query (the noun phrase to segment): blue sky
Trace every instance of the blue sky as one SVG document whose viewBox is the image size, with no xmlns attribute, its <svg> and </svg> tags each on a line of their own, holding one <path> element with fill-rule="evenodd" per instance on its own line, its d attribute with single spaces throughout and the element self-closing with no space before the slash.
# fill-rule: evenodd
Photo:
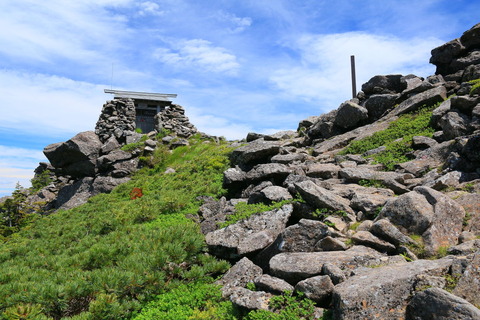
<svg viewBox="0 0 480 320">
<path fill-rule="evenodd" d="M 104 88 L 179 94 L 175 102 L 184 106 L 190 119 L 201 131 L 231 139 L 242 138 L 250 131 L 266 133 L 296 128 L 301 119 L 329 111 L 351 97 L 349 55 L 356 55 L 358 87 L 374 75 L 395 73 L 427 76 L 434 73 L 434 67 L 428 64 L 431 49 L 457 37 L 478 22 L 480 2 L 469 0 L 365 0 L 361 1 L 283 0 L 216 0 L 204 1 L 182 0 L 2 0 L 0 6 L 0 195 L 10 194 L 17 181 L 26 187 L 39 161 L 45 161 L 42 151 L 46 145 L 67 140 L 80 131 L 93 130 L 103 103 L 112 97 L 102 92 Z"/>
</svg>

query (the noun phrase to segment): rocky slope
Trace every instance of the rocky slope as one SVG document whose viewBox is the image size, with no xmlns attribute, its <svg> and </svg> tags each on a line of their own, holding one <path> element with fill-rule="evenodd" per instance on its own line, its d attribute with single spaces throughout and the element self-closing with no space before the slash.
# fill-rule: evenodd
<svg viewBox="0 0 480 320">
<path fill-rule="evenodd" d="M 297 130 L 269 135 L 250 133 L 245 141 L 233 143 L 237 147 L 231 154 L 232 167 L 224 172 L 224 184 L 230 195 L 219 200 L 207 199 L 199 211 L 198 220 L 212 254 L 235 264 L 219 282 L 223 287 L 223 294 L 235 304 L 246 309 L 267 309 L 270 298 L 286 290 L 302 292 L 321 308 L 331 310 L 334 319 L 480 319 L 480 98 L 477 79 L 480 79 L 480 23 L 464 33 L 461 37 L 432 50 L 431 62 L 437 66 L 436 74 L 425 79 L 412 75 L 394 75 L 376 76 L 365 83 L 356 98 L 342 103 L 336 110 L 301 121 Z M 66 142 L 50 145 L 44 150 L 51 164 L 42 164 L 35 172 L 51 171 L 54 182 L 29 198 L 30 202 L 46 202 L 49 208 L 70 208 L 86 202 L 92 195 L 109 191 L 126 180 L 140 166 L 145 165 L 159 143 L 169 144 L 172 148 L 187 143 L 184 139 L 198 131 L 189 123 L 181 106 L 175 106 L 167 113 L 157 116 L 157 131 L 144 135 L 133 132 L 132 101 L 115 100 L 105 104 L 95 132 L 83 132 Z M 357 153 L 349 152 L 351 144 L 391 128 L 407 115 L 425 113 L 425 108 L 434 109 L 429 116 L 430 137 L 415 135 L 407 142 L 397 139 L 396 144 L 410 148 L 403 161 L 381 165 L 378 156 L 388 154 L 388 146 L 382 145 Z M 272 205 L 269 209 L 230 223 L 242 203 Z M 157 135 L 166 128 L 171 133 Z"/>
<path fill-rule="evenodd" d="M 215 201 L 210 199 L 200 208 L 201 225 L 211 252 L 219 257 L 237 262 L 219 283 L 223 285 L 223 293 L 236 305 L 250 309 L 268 309 L 268 301 L 274 295 L 286 290 L 303 292 L 320 307 L 330 309 L 334 319 L 480 319 L 480 152 L 480 93 L 470 81 L 480 78 L 480 25 L 476 25 L 460 37 L 433 50 L 430 62 L 437 66 L 436 74 L 425 79 L 410 75 L 375 76 L 363 85 L 357 98 L 345 102 L 329 113 L 302 121 L 297 132 L 282 132 L 272 135 L 249 134 L 246 143 L 242 143 L 232 154 L 232 167 L 224 173 L 224 183 L 230 192 L 230 197 Z M 409 161 L 394 164 L 392 171 L 372 160 L 370 156 L 386 151 L 383 146 L 358 154 L 345 153 L 345 146 L 386 129 L 403 115 L 413 113 L 425 107 L 434 106 L 429 125 L 435 129 L 432 137 L 414 136 Z M 285 200 L 283 207 L 257 213 L 224 228 L 219 228 L 222 222 L 228 221 L 240 202 L 269 204 Z M 246 288 L 251 281 L 258 290 L 252 291 Z"/>
</svg>

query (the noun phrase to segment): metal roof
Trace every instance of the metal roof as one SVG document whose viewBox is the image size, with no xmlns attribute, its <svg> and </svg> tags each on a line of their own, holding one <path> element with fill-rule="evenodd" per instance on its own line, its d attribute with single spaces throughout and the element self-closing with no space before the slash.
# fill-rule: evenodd
<svg viewBox="0 0 480 320">
<path fill-rule="evenodd" d="M 168 98 L 176 98 L 178 94 L 172 94 L 154 93 L 142 92 L 124 91 L 109 89 L 104 89 L 104 93 L 114 94 L 114 98 L 128 98 L 145 100 L 160 101 L 172 101 Z"/>
</svg>

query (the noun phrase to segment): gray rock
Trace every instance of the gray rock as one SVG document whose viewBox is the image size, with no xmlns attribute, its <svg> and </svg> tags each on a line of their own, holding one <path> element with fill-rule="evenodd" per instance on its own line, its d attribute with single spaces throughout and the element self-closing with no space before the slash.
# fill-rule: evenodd
<svg viewBox="0 0 480 320">
<path fill-rule="evenodd" d="M 289 130 L 287 131 L 283 131 L 277 132 L 273 134 L 267 134 L 263 137 L 265 141 L 275 141 L 291 139 L 297 137 L 298 135 L 296 131 Z"/>
<path fill-rule="evenodd" d="M 303 153 L 291 153 L 287 154 L 282 154 L 284 155 L 278 154 L 276 155 L 271 158 L 271 162 L 276 163 L 288 164 L 298 162 L 304 162 L 307 157 L 307 155 Z"/>
<path fill-rule="evenodd" d="M 347 245 L 343 242 L 342 241 L 337 239 L 330 236 L 326 236 L 315 244 L 314 251 L 343 251 L 348 249 Z"/>
<path fill-rule="evenodd" d="M 444 133 L 445 139 L 450 140 L 456 137 L 464 135 L 468 133 L 468 128 L 467 126 L 470 120 L 467 116 L 461 113 L 453 111 L 450 111 L 441 118 L 439 122 L 440 126 Z"/>
<path fill-rule="evenodd" d="M 325 208 L 330 209 L 334 211 L 343 211 L 347 213 L 354 214 L 354 212 L 349 205 L 349 201 L 345 199 L 338 196 L 324 188 L 318 186 L 311 181 L 302 181 L 304 182 L 294 183 L 297 190 L 303 198 L 308 203 L 317 208 Z"/>
<path fill-rule="evenodd" d="M 340 167 L 336 165 L 332 164 L 313 163 L 315 164 L 308 165 L 307 168 L 306 175 L 312 177 L 325 179 L 336 178 L 340 169 Z"/>
<path fill-rule="evenodd" d="M 448 64 L 464 50 L 464 46 L 460 43 L 459 39 L 455 39 L 440 46 L 432 50 L 431 53 L 432 55 L 430 59 L 430 63 L 437 65 L 441 64 L 443 65 Z"/>
<path fill-rule="evenodd" d="M 95 160 L 99 155 L 102 144 L 96 134 L 92 131 L 86 131 L 78 134 L 66 142 L 52 144 L 46 147 L 43 152 L 50 162 L 54 167 L 62 170 L 64 174 L 76 177 L 95 176 Z"/>
<path fill-rule="evenodd" d="M 287 227 L 281 234 L 281 244 L 279 248 L 280 252 L 311 252 L 315 251 L 315 244 L 329 234 L 328 228 L 329 227 L 322 222 L 314 220 L 302 219 L 297 224 Z"/>
<path fill-rule="evenodd" d="M 342 103 L 338 109 L 333 123 L 335 125 L 345 129 L 350 129 L 355 127 L 363 121 L 368 118 L 368 110 L 365 108 L 355 103 L 350 101 L 345 101 L 347 102 Z"/>
<path fill-rule="evenodd" d="M 401 82 L 402 75 L 385 75 L 387 76 L 380 75 L 372 77 L 369 81 L 362 85 L 362 90 L 365 94 L 369 95 L 376 94 L 385 94 L 400 93 L 406 89 L 406 84 Z"/>
<path fill-rule="evenodd" d="M 246 182 L 247 178 L 247 173 L 242 170 L 238 167 L 233 167 L 235 168 L 230 168 L 225 171 L 223 175 L 224 175 L 223 180 L 224 184 L 228 186 L 233 184 Z"/>
<path fill-rule="evenodd" d="M 476 47 L 480 44 L 480 38 L 479 34 L 480 30 L 480 24 L 477 24 L 470 29 L 464 32 L 460 39 L 461 43 L 465 46 L 466 49 L 472 49 Z"/>
<path fill-rule="evenodd" d="M 322 268 L 322 274 L 329 276 L 333 284 L 335 285 L 342 282 L 346 280 L 347 276 L 346 278 L 345 272 L 335 265 L 330 263 L 325 263 Z"/>
<path fill-rule="evenodd" d="M 312 300 L 316 302 L 320 307 L 328 307 L 331 301 L 331 297 L 334 287 L 334 286 L 329 276 L 323 275 L 309 278 L 301 281 L 296 284 L 295 289 L 298 292 L 303 292 L 307 298 Z"/>
<path fill-rule="evenodd" d="M 238 148 L 232 152 L 231 157 L 234 164 L 253 164 L 264 163 L 270 159 L 273 156 L 279 153 L 280 148 L 280 144 L 278 142 L 270 141 L 265 141 L 261 139 L 256 140 L 251 142 L 247 145 Z"/>
<path fill-rule="evenodd" d="M 399 263 L 377 268 L 365 268 L 343 282 L 335 286 L 333 295 L 334 319 L 402 319 L 405 313 L 405 309 L 416 283 L 418 275 L 424 274 L 441 275 L 446 274 L 452 264 L 452 260 L 444 259 L 432 261 L 428 260 L 419 260 L 408 263 Z"/>
<path fill-rule="evenodd" d="M 108 193 L 112 191 L 115 187 L 121 184 L 128 182 L 131 179 L 128 177 L 124 177 L 118 178 L 107 176 L 97 176 L 94 180 L 91 187 L 91 196 L 93 196 L 102 193 Z"/>
<path fill-rule="evenodd" d="M 280 201 L 292 199 L 292 197 L 288 191 L 288 190 L 282 187 L 278 186 L 270 186 L 261 190 L 260 192 L 264 197 L 266 199 L 270 201 L 271 202 L 280 202 Z"/>
<path fill-rule="evenodd" d="M 449 247 L 458 243 L 458 237 L 462 230 L 463 223 L 463 219 L 465 216 L 465 210 L 457 203 L 440 192 L 427 187 L 417 187 L 413 190 L 424 196 L 433 207 L 434 213 L 432 223 L 426 231 L 422 235 L 425 245 L 426 252 L 431 255 L 435 254 L 440 247 Z"/>
<path fill-rule="evenodd" d="M 480 239 L 473 239 L 449 248 L 448 248 L 447 252 L 450 254 L 455 255 L 466 255 L 474 253 L 480 249 Z"/>
<path fill-rule="evenodd" d="M 274 277 L 264 274 L 254 279 L 254 283 L 257 289 L 275 294 L 281 294 L 286 291 L 294 292 L 294 287 L 287 282 L 279 278 Z"/>
<path fill-rule="evenodd" d="M 268 310 L 270 298 L 273 296 L 268 293 L 261 291 L 253 291 L 243 288 L 238 287 L 231 290 L 230 301 L 236 306 L 250 310 Z"/>
<path fill-rule="evenodd" d="M 431 121 L 429 122 L 435 127 L 433 128 L 439 129 L 441 128 L 440 123 L 440 119 L 451 110 L 451 99 L 448 99 L 443 102 L 436 108 L 432 111 Z"/>
<path fill-rule="evenodd" d="M 453 292 L 453 294 L 462 298 L 466 300 L 472 304 L 478 306 L 480 305 L 480 294 L 479 296 L 480 288 L 480 249 L 472 256 L 474 257 L 467 267 L 459 280 Z M 480 242 L 480 240 L 477 241 Z"/>
<path fill-rule="evenodd" d="M 110 153 L 112 151 L 116 149 L 119 149 L 121 146 L 115 137 L 115 136 L 112 135 L 102 146 L 101 149 L 101 153 L 104 154 Z"/>
<path fill-rule="evenodd" d="M 283 164 L 277 163 L 268 163 L 266 164 L 257 164 L 254 168 L 247 172 L 246 177 L 247 181 L 253 181 L 266 180 L 273 179 L 281 184 L 285 179 L 292 171 L 289 167 Z"/>
<path fill-rule="evenodd" d="M 425 149 L 433 146 L 439 143 L 435 140 L 431 138 L 423 136 L 414 136 L 412 139 L 412 147 L 416 149 Z"/>
<path fill-rule="evenodd" d="M 378 213 L 378 210 L 383 207 L 389 198 L 393 197 L 393 191 L 391 196 L 378 193 L 356 193 L 351 200 L 350 204 L 353 209 L 359 210 L 369 215 L 373 216 Z"/>
<path fill-rule="evenodd" d="M 397 246 L 404 244 L 415 244 L 415 242 L 409 237 L 405 235 L 387 219 L 380 219 L 371 225 L 370 231 L 375 235 Z"/>
<path fill-rule="evenodd" d="M 465 230 L 473 233 L 478 236 L 480 236 L 480 198 L 478 193 L 464 193 L 456 198 L 455 196 L 455 201 L 461 205 L 469 215 L 470 218 L 466 222 Z"/>
<path fill-rule="evenodd" d="M 96 165 L 101 172 L 105 172 L 112 169 L 114 164 L 120 161 L 128 160 L 132 158 L 132 154 L 128 152 L 124 151 L 118 149 L 118 150 L 113 151 L 106 155 L 99 157 L 96 162 Z"/>
<path fill-rule="evenodd" d="M 379 218 L 388 218 L 394 225 L 402 227 L 409 233 L 412 233 L 421 235 L 430 227 L 434 218 L 434 211 L 433 207 L 424 196 L 416 192 L 411 192 L 389 200 L 379 214 Z"/>
<path fill-rule="evenodd" d="M 405 320 L 421 320 L 425 319 L 446 320 L 471 320 L 480 319 L 480 310 L 465 300 L 458 297 L 444 290 L 437 288 L 430 288 L 422 292 L 417 293 L 408 304 L 405 315 Z"/>
<path fill-rule="evenodd" d="M 395 105 L 397 100 L 400 96 L 400 94 L 380 94 L 378 95 L 372 95 L 364 102 L 364 106 L 368 111 L 368 116 L 371 122 L 380 118 L 392 109 L 393 109 Z"/>
<path fill-rule="evenodd" d="M 380 258 L 384 256 L 376 250 L 362 246 L 355 246 L 345 251 L 311 252 L 303 252 L 281 253 L 273 257 L 270 261 L 270 270 L 273 275 L 283 279 L 292 284 L 296 284 L 299 281 L 322 274 L 322 268 L 325 263 L 329 263 L 334 265 L 341 269 L 353 269 L 360 266 L 376 265 L 380 263 Z"/>
<path fill-rule="evenodd" d="M 55 208 L 60 209 L 70 209 L 86 203 L 91 196 L 91 190 L 92 184 L 94 179 L 90 177 L 86 177 L 76 181 L 72 184 L 65 186 L 59 190 L 55 204 Z"/>
<path fill-rule="evenodd" d="M 394 180 L 399 182 L 403 182 L 406 175 L 394 172 L 377 171 L 362 167 L 358 166 L 360 167 L 354 168 L 344 168 L 339 171 L 339 176 L 345 179 L 350 182 L 354 182 L 356 183 L 362 180 L 378 181 L 383 182 L 390 180 Z"/>
<path fill-rule="evenodd" d="M 223 296 L 230 296 L 231 292 L 231 289 L 238 287 L 245 287 L 247 283 L 252 282 L 258 277 L 262 274 L 262 269 L 256 265 L 251 261 L 247 258 L 242 258 L 226 272 L 220 280 L 216 281 L 216 284 L 221 285 L 222 287 Z"/>
<path fill-rule="evenodd" d="M 406 100 L 399 104 L 399 106 L 392 110 L 388 115 L 389 117 L 396 116 L 406 113 L 415 111 L 425 105 L 432 105 L 436 103 L 444 101 L 447 97 L 447 91 L 445 87 L 436 87 L 418 94 L 412 96 Z"/>
<path fill-rule="evenodd" d="M 271 211 L 255 214 L 246 219 L 221 229 L 211 232 L 206 235 L 206 242 L 212 253 L 218 256 L 226 258 L 236 258 L 262 249 L 270 245 L 285 228 L 287 222 L 293 210 L 292 204 L 290 204 L 282 206 L 282 208 Z"/>
<path fill-rule="evenodd" d="M 358 231 L 353 235 L 351 239 L 357 244 L 366 246 L 371 247 L 381 252 L 389 252 L 391 253 L 395 251 L 395 247 L 394 245 L 375 236 L 371 233 L 367 231 Z"/>
</svg>

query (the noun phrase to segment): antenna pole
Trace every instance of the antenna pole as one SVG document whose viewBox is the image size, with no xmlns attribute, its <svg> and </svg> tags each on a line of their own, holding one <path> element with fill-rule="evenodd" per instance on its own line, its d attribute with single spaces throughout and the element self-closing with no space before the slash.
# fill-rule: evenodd
<svg viewBox="0 0 480 320">
<path fill-rule="evenodd" d="M 356 88 L 356 81 L 355 64 L 355 56 L 353 55 L 352 54 L 350 58 L 351 62 L 351 69 L 352 87 L 352 98 L 355 98 L 357 93 Z"/>
</svg>

